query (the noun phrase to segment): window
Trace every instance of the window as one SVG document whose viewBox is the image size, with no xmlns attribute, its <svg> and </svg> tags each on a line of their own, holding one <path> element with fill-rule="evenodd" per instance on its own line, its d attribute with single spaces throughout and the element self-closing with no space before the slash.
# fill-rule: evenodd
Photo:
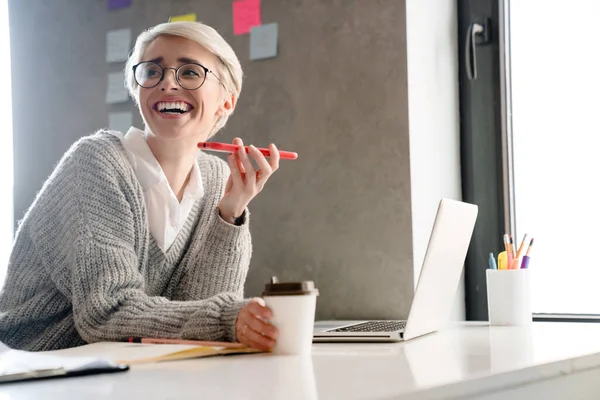
<svg viewBox="0 0 600 400">
<path fill-rule="evenodd" d="M 510 1 L 509 22 L 506 27 L 510 40 L 512 108 L 512 136 L 514 187 L 514 206 L 516 229 L 520 239 L 525 233 L 535 237 L 531 262 L 533 311 L 539 313 L 600 314 L 600 262 L 594 254 L 600 243 L 600 127 L 598 122 L 600 113 L 600 32 L 597 28 L 597 20 L 600 15 L 600 3 L 596 0 L 574 0 L 567 2 L 550 2 L 542 0 Z"/>
<path fill-rule="evenodd" d="M 600 38 L 595 21 L 600 14 L 600 2 L 593 0 L 550 2 L 542 0 L 458 0 L 459 41 L 464 43 L 471 26 L 491 21 L 491 41 L 477 43 L 477 79 L 468 79 L 465 45 L 460 48 L 460 76 L 461 152 L 463 199 L 479 205 L 479 217 L 465 266 L 465 294 L 468 320 L 487 320 L 487 306 L 485 270 L 488 254 L 503 248 L 502 233 L 510 231 L 519 243 L 525 233 L 535 238 L 530 267 L 532 279 L 532 308 L 536 318 L 561 319 L 561 315 L 540 316 L 539 314 L 567 314 L 567 319 L 588 317 L 575 314 L 592 314 L 588 320 L 600 319 L 600 293 L 597 289 L 600 271 L 593 253 L 600 242 L 600 202 L 596 196 L 600 166 L 600 130 L 596 121 L 600 112 L 600 55 L 597 49 Z"/>
</svg>

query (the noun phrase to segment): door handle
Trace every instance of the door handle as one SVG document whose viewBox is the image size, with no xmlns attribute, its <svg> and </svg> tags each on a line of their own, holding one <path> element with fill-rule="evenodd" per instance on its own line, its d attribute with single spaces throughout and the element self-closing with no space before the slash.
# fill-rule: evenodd
<svg viewBox="0 0 600 400">
<path fill-rule="evenodd" d="M 491 43 L 491 19 L 487 18 L 483 24 L 477 23 L 473 23 L 468 26 L 465 43 L 465 63 L 467 78 L 470 80 L 477 80 L 477 46 Z"/>
</svg>

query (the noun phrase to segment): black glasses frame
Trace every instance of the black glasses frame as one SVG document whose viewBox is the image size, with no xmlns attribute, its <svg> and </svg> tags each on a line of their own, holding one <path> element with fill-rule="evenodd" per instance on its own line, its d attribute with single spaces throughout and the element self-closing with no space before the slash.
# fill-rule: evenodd
<svg viewBox="0 0 600 400">
<path fill-rule="evenodd" d="M 204 84 L 209 73 L 213 75 L 218 80 L 221 85 L 225 88 L 224 84 L 214 72 L 201 64 L 197 63 L 187 63 L 183 64 L 177 68 L 170 67 L 164 68 L 160 65 L 154 62 L 150 61 L 142 61 L 132 67 L 135 82 L 141 87 L 146 88 L 151 88 L 155 87 L 161 83 L 164 79 L 166 69 L 167 70 L 174 70 L 176 80 L 180 87 L 186 90 L 196 90 L 200 88 Z M 204 78 L 200 84 L 200 85 L 195 88 L 187 88 L 183 86 L 179 79 L 179 71 L 183 66 L 194 65 L 198 66 L 204 70 Z M 161 76 L 157 83 L 153 85 L 149 86 L 142 85 L 137 79 L 136 73 L 136 69 L 143 64 L 153 64 L 162 70 Z"/>
</svg>

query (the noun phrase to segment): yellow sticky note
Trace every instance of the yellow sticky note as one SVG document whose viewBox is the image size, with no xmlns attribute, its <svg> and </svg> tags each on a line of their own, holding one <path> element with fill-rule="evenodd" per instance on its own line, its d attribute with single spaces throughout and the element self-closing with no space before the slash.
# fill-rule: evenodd
<svg viewBox="0 0 600 400">
<path fill-rule="evenodd" d="M 187 21 L 191 21 L 193 22 L 197 20 L 196 18 L 196 14 L 194 13 L 191 13 L 187 14 L 175 16 L 170 17 L 169 22 Z"/>
</svg>

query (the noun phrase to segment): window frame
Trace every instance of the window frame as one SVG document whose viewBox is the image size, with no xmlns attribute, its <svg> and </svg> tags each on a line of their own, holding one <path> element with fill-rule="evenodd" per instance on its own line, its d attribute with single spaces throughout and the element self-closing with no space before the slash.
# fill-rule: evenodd
<svg viewBox="0 0 600 400">
<path fill-rule="evenodd" d="M 511 112 L 507 112 L 512 107 L 510 57 L 510 0 L 457 0 L 459 58 L 459 88 L 462 196 L 464 201 L 479 205 L 478 218 L 465 262 L 465 320 L 488 321 L 486 276 L 489 254 L 503 248 L 503 233 L 510 232 L 517 238 L 516 224 L 517 207 L 514 194 L 514 174 Z M 488 17 L 491 22 L 491 43 L 476 46 L 477 58 L 477 80 L 470 80 L 467 75 L 465 54 L 467 30 L 472 23 L 483 23 Z M 533 313 L 533 321 L 564 322 L 600 322 L 600 314 Z"/>
</svg>

